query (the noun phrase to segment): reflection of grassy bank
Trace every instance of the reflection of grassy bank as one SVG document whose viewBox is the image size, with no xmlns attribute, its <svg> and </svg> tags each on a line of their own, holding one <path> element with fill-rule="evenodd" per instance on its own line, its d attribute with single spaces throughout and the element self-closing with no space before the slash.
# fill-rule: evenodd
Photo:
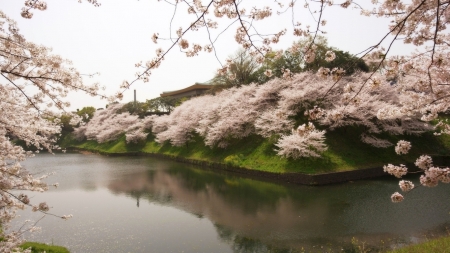
<svg viewBox="0 0 450 253">
<path fill-rule="evenodd" d="M 442 238 L 434 239 L 420 244 L 408 246 L 397 250 L 391 251 L 388 252 L 390 253 L 437 253 L 435 252 L 444 253 L 450 253 L 450 237 L 444 237 Z"/>
<path fill-rule="evenodd" d="M 259 240 L 251 239 L 253 238 L 244 237 L 234 234 L 231 230 L 215 225 L 221 239 L 230 243 L 235 252 L 253 252 L 276 253 L 341 253 L 339 252 L 348 253 L 450 253 L 450 237 L 445 237 L 431 240 L 421 243 L 408 246 L 394 250 L 389 250 L 389 246 L 382 242 L 377 246 L 373 245 L 369 245 L 354 238 L 349 242 L 347 244 L 336 247 L 331 244 L 322 245 L 319 241 L 315 246 L 307 248 L 302 247 L 299 249 L 285 248 L 263 243 Z"/>
<path fill-rule="evenodd" d="M 154 141 L 154 138 L 150 135 L 146 142 L 135 144 L 126 144 L 124 136 L 115 141 L 100 144 L 93 141 L 78 142 L 67 136 L 61 141 L 61 146 L 66 147 L 72 146 L 89 150 L 110 153 L 144 152 L 162 154 L 204 161 L 227 164 L 250 169 L 277 173 L 298 172 L 310 174 L 343 171 L 375 167 L 379 167 L 388 163 L 411 163 L 421 154 L 446 155 L 450 153 L 450 140 L 445 137 L 437 137 L 431 134 L 425 134 L 420 137 L 414 136 L 388 136 L 391 142 L 395 143 L 402 138 L 412 142 L 413 147 L 408 155 L 399 156 L 395 154 L 393 146 L 385 149 L 372 147 L 360 141 L 360 128 L 348 127 L 327 133 L 327 144 L 329 148 L 324 154 L 322 158 L 303 158 L 296 160 L 282 158 L 276 155 L 274 139 L 266 139 L 255 135 L 239 140 L 232 140 L 230 146 L 226 149 L 206 147 L 200 136 L 194 136 L 193 141 L 182 147 L 175 147 L 167 143 L 160 145 Z"/>
</svg>

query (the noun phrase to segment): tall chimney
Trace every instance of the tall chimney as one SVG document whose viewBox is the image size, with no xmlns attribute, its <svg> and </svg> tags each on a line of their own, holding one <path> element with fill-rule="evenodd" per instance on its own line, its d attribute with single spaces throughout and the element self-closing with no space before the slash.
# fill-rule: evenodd
<svg viewBox="0 0 450 253">
<path fill-rule="evenodd" d="M 136 109 L 136 89 L 134 89 L 134 106 Z"/>
</svg>

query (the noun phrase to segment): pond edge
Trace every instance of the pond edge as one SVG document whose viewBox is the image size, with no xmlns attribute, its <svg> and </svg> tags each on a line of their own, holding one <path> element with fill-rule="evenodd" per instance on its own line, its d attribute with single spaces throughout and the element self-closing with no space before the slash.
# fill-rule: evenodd
<svg viewBox="0 0 450 253">
<path fill-rule="evenodd" d="M 341 183 L 358 180 L 387 176 L 382 167 L 378 167 L 361 169 L 356 170 L 335 172 L 315 174 L 294 173 L 290 172 L 286 173 L 277 173 L 254 170 L 243 167 L 233 166 L 228 164 L 192 159 L 176 156 L 156 153 L 136 152 L 116 153 L 112 153 L 76 147 L 68 147 L 67 150 L 76 151 L 86 151 L 107 156 L 142 156 L 162 158 L 195 165 L 214 170 L 230 172 L 244 176 L 272 181 L 304 185 L 312 185 L 317 186 L 330 184 Z M 438 159 L 448 162 L 450 161 L 450 156 L 448 157 L 438 157 Z M 412 164 L 406 164 L 411 167 Z"/>
</svg>

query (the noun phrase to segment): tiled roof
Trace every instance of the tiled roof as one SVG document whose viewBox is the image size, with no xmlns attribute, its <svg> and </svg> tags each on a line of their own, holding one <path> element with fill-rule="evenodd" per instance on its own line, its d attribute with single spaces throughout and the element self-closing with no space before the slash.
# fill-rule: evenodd
<svg viewBox="0 0 450 253">
<path fill-rule="evenodd" d="M 197 83 L 193 85 L 180 90 L 171 91 L 167 91 L 160 94 L 161 97 L 171 96 L 175 96 L 176 95 L 194 90 L 206 90 L 211 89 L 211 85 L 205 84 L 201 84 Z"/>
</svg>

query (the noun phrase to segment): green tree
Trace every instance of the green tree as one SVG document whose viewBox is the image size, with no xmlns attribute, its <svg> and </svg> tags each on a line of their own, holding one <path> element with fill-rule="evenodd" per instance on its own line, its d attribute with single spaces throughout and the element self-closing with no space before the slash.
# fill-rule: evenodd
<svg viewBox="0 0 450 253">
<path fill-rule="evenodd" d="M 90 106 L 86 107 L 84 107 L 80 110 L 77 109 L 77 116 L 78 114 L 81 118 L 82 116 L 82 120 L 87 123 L 93 116 L 96 110 L 94 107 Z M 87 118 L 86 116 L 87 114 Z"/>
<path fill-rule="evenodd" d="M 68 114 L 63 114 L 59 117 L 52 117 L 47 119 L 53 122 L 55 122 L 56 118 L 60 122 L 61 128 L 61 134 L 64 135 L 73 132 L 74 128 L 74 126 L 70 124 L 71 119 L 72 121 L 72 116 Z M 77 109 L 77 110 L 76 114 L 82 117 L 82 121 L 86 123 L 92 118 L 96 110 L 94 107 L 90 106 L 88 107 L 84 107 L 80 110 Z"/>
<path fill-rule="evenodd" d="M 289 69 L 293 73 L 297 73 L 302 72 L 302 66 L 301 68 L 302 60 L 298 53 L 293 53 L 289 50 L 285 50 L 280 57 L 276 52 L 272 52 L 268 53 L 263 64 L 261 66 L 254 74 L 254 78 L 255 82 L 262 83 L 266 82 L 271 78 L 264 74 L 266 70 L 270 69 L 272 71 L 272 75 L 276 77 L 282 77 L 284 69 Z"/>
<path fill-rule="evenodd" d="M 231 61 L 228 69 L 226 74 L 216 74 L 214 78 L 210 82 L 215 85 L 213 87 L 208 93 L 214 93 L 223 89 L 248 84 L 256 81 L 255 71 L 259 68 L 260 64 L 258 64 L 253 56 L 249 55 L 247 51 L 243 49 L 239 49 L 234 55 L 228 57 L 227 61 Z"/>
<path fill-rule="evenodd" d="M 339 49 L 329 46 L 326 38 L 322 36 L 317 36 L 313 45 L 311 44 L 312 38 L 307 38 L 294 43 L 292 47 L 285 51 L 279 56 L 274 52 L 269 53 L 261 67 L 255 72 L 255 78 L 258 83 L 263 83 L 271 79 L 264 74 L 266 70 L 270 69 L 274 77 L 282 77 L 284 69 L 289 69 L 291 73 L 297 73 L 307 71 L 317 72 L 317 70 L 321 67 L 332 69 L 335 68 L 341 68 L 345 70 L 345 75 L 351 75 L 357 71 L 361 71 L 365 72 L 369 71 L 369 66 L 361 59 Z M 315 56 L 314 61 L 307 63 L 303 57 L 303 50 L 311 46 L 315 46 Z M 336 57 L 333 61 L 329 62 L 325 60 L 326 56 L 324 55 L 329 51 L 333 51 Z"/>
<path fill-rule="evenodd" d="M 137 102 L 132 101 L 123 105 L 123 106 L 120 110 L 116 111 L 119 113 L 128 112 L 131 114 L 137 115 L 141 118 L 145 117 L 146 112 L 150 109 L 149 108 L 148 103 L 144 102 Z"/>
<path fill-rule="evenodd" d="M 148 111 L 153 112 L 169 112 L 169 113 L 177 106 L 181 104 L 183 98 L 177 98 L 170 96 L 166 96 L 168 97 L 159 97 L 145 101 L 148 107 Z"/>
<path fill-rule="evenodd" d="M 75 129 L 74 128 L 70 123 L 72 116 L 71 116 L 67 114 L 63 114 L 59 119 L 61 124 L 61 134 L 63 135 L 71 132 Z M 54 120 L 55 119 L 51 120 L 54 121 Z"/>
</svg>

